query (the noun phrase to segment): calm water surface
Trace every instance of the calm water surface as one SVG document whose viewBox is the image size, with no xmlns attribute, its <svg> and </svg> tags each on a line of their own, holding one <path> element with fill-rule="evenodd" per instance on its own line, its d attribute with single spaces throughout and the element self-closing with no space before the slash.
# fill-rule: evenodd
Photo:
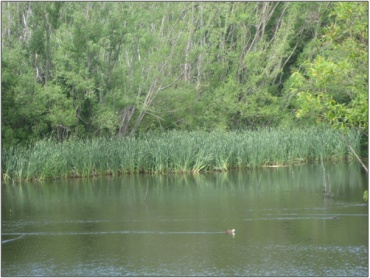
<svg viewBox="0 0 370 278">
<path fill-rule="evenodd" d="M 145 175 L 64 181 L 40 184 L 2 185 L 2 237 L 1 270 L 3 276 L 368 276 L 368 207 L 362 203 L 362 195 L 367 186 L 367 178 L 358 164 L 326 164 L 326 173 L 334 198 L 324 198 L 322 169 L 320 165 L 310 165 L 280 168 L 270 168 L 195 175 L 167 175 L 155 176 Z M 235 236 L 225 234 L 225 229 L 236 228 Z"/>
</svg>

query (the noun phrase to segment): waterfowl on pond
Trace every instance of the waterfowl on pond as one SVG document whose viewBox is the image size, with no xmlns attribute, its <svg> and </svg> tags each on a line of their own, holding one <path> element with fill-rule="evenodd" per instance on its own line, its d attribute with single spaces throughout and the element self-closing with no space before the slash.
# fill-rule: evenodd
<svg viewBox="0 0 370 278">
<path fill-rule="evenodd" d="M 226 234 L 234 235 L 235 233 L 235 229 L 227 229 L 226 232 Z"/>
</svg>

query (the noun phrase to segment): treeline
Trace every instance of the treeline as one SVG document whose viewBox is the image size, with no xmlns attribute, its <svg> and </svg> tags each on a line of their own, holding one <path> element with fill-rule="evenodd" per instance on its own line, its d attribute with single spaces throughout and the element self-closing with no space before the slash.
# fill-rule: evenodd
<svg viewBox="0 0 370 278">
<path fill-rule="evenodd" d="M 367 134 L 368 50 L 368 2 L 229 2 L 225 3 L 195 2 L 2 2 L 2 145 L 7 146 L 53 137 L 61 141 L 71 137 L 82 138 L 135 135 L 155 130 L 222 130 L 251 129 L 263 126 L 287 126 L 327 123 L 342 128 L 356 128 Z"/>
</svg>

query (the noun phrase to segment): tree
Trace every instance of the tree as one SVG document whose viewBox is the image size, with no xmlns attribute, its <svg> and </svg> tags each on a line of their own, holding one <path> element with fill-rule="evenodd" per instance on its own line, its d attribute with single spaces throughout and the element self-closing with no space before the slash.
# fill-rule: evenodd
<svg viewBox="0 0 370 278">
<path fill-rule="evenodd" d="M 303 60 L 300 65 L 301 70 L 296 70 L 290 78 L 288 90 L 297 96 L 297 109 L 296 114 L 297 118 L 307 117 L 320 122 L 325 121 L 340 127 L 357 127 L 364 131 L 368 131 L 367 122 L 367 31 L 366 25 L 360 24 L 367 17 L 367 6 L 362 3 L 336 3 L 332 13 L 332 23 L 325 29 L 320 43 L 310 44 L 318 47 L 315 56 L 308 60 Z"/>
<path fill-rule="evenodd" d="M 306 119 L 312 122 L 325 122 L 346 132 L 348 129 L 355 128 L 361 132 L 367 147 L 368 120 L 368 99 L 367 94 L 368 90 L 367 81 L 368 72 L 367 63 L 368 58 L 367 47 L 367 25 L 365 24 L 368 12 L 368 7 L 366 3 L 335 3 L 331 16 L 331 24 L 324 31 L 320 39 L 312 43 L 309 47 L 315 49 L 314 54 L 308 59 L 302 59 L 300 70 L 296 70 L 289 79 L 288 91 L 296 96 L 296 117 Z M 366 167 L 348 142 L 349 147 L 367 171 Z"/>
<path fill-rule="evenodd" d="M 13 139 L 24 142 L 50 136 L 63 140 L 71 136 L 81 137 L 104 136 L 132 136 L 153 129 L 180 129 L 225 130 L 307 122 L 325 121 L 337 125 L 356 126 L 367 131 L 366 108 L 367 68 L 363 61 L 367 60 L 367 28 L 362 22 L 366 18 L 367 6 L 361 3 L 228 2 L 224 3 L 150 3 L 68 2 L 64 3 L 9 2 L 3 3 L 2 32 L 3 139 L 9 143 Z M 299 119 L 290 117 L 294 109 Z"/>
</svg>

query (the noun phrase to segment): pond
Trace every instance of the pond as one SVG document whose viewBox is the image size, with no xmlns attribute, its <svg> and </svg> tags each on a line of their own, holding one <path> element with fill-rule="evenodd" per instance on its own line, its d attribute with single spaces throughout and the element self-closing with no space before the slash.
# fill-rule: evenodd
<svg viewBox="0 0 370 278">
<path fill-rule="evenodd" d="M 185 175 L 134 175 L 119 177 L 104 177 L 32 184 L 2 185 L 2 245 L 1 268 L 3 276 L 368 276 L 368 206 L 363 203 L 362 195 L 367 186 L 367 177 L 357 163 L 325 164 L 325 176 L 321 165 L 307 165 L 287 167 Z M 323 194 L 324 178 L 334 197 L 325 198 Z M 226 235 L 226 229 L 236 229 L 235 235 Z"/>
</svg>

